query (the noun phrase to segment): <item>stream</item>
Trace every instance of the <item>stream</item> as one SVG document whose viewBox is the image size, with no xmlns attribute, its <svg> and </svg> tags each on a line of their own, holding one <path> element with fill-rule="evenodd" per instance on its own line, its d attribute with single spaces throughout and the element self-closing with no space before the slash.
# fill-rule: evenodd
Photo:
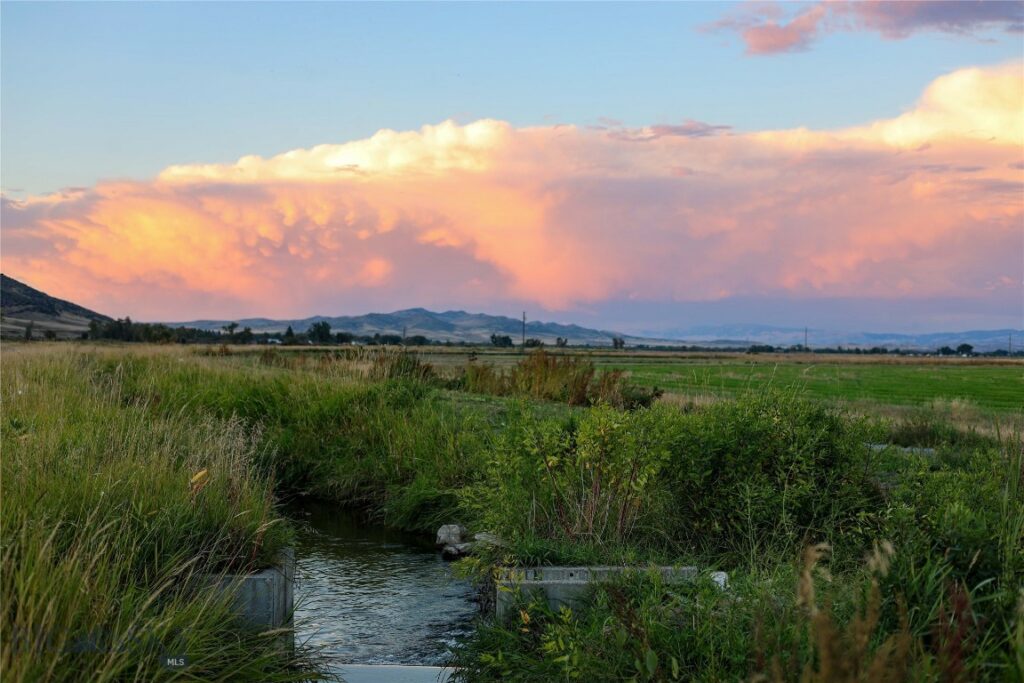
<svg viewBox="0 0 1024 683">
<path fill-rule="evenodd" d="M 288 511 L 298 528 L 295 550 L 296 563 L 295 610 L 296 642 L 313 646 L 332 670 L 351 664 L 445 665 L 452 645 L 470 632 L 478 609 L 470 583 L 453 578 L 448 562 L 443 561 L 429 539 L 373 525 L 334 505 L 306 502 Z"/>
</svg>

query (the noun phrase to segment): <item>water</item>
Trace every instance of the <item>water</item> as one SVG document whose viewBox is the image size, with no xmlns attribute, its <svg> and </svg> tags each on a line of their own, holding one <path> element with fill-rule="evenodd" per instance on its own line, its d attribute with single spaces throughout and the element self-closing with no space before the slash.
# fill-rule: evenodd
<svg viewBox="0 0 1024 683">
<path fill-rule="evenodd" d="M 296 640 L 316 647 L 333 669 L 345 664 L 395 664 L 443 665 L 454 642 L 469 632 L 478 610 L 470 584 L 453 578 L 449 567 L 427 539 L 371 525 L 336 507 L 322 504 L 306 504 L 290 512 L 299 527 L 296 549 Z"/>
</svg>

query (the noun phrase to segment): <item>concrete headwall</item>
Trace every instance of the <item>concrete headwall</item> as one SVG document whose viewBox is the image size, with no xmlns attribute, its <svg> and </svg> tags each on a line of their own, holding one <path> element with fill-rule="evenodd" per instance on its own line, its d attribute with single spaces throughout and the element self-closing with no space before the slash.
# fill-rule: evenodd
<svg viewBox="0 0 1024 683">
<path fill-rule="evenodd" d="M 497 618 L 502 620 L 514 604 L 517 593 L 529 597 L 538 597 L 544 599 L 552 610 L 558 610 L 563 606 L 578 608 L 591 583 L 608 581 L 615 577 L 628 572 L 644 573 L 652 571 L 657 572 L 666 583 L 680 583 L 693 580 L 699 576 L 700 570 L 695 567 L 654 567 L 650 568 L 614 566 L 574 567 L 552 567 L 514 568 L 503 570 L 497 579 L 495 609 Z M 713 572 L 710 576 L 720 587 L 726 587 L 727 575 L 723 572 Z"/>
<path fill-rule="evenodd" d="M 259 631 L 267 631 L 291 626 L 294 607 L 294 580 L 295 564 L 293 550 L 287 548 L 281 553 L 278 564 L 258 572 L 240 575 L 225 575 L 218 582 L 221 589 L 226 591 L 233 590 L 232 597 L 233 610 L 248 626 Z M 283 634 L 282 640 L 290 649 L 294 645 L 294 634 Z"/>
</svg>

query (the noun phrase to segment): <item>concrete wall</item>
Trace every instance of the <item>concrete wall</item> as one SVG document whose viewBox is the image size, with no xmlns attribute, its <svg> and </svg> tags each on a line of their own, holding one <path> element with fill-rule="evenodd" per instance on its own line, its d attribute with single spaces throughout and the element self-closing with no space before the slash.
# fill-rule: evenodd
<svg viewBox="0 0 1024 683">
<path fill-rule="evenodd" d="M 680 583 L 694 580 L 701 572 L 695 567 L 651 567 L 595 566 L 591 567 L 553 567 L 515 568 L 503 570 L 496 583 L 496 615 L 499 620 L 504 619 L 514 603 L 518 593 L 528 598 L 535 596 L 544 599 L 553 611 L 565 606 L 576 610 L 585 597 L 590 583 L 607 581 L 626 572 L 658 572 L 666 583 Z M 720 586 L 724 588 L 728 579 L 724 572 L 714 572 L 709 576 Z"/>
<path fill-rule="evenodd" d="M 218 580 L 219 587 L 225 591 L 233 590 L 232 601 L 233 609 L 249 627 L 259 631 L 265 631 L 291 627 L 294 607 L 294 574 L 295 568 L 294 555 L 291 549 L 285 549 L 281 554 L 278 564 L 258 572 L 241 575 L 226 575 Z M 290 650 L 294 645 L 294 633 L 282 634 L 281 640 Z"/>
</svg>

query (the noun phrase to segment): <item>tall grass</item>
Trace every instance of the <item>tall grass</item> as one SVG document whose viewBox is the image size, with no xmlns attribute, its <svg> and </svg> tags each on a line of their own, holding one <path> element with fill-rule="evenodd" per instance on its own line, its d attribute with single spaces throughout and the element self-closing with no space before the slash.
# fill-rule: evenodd
<svg viewBox="0 0 1024 683">
<path fill-rule="evenodd" d="M 272 481 L 257 474 L 252 464 L 259 455 L 260 435 L 239 420 L 184 414 L 154 415 L 151 402 L 124 394 L 115 369 L 108 378 L 94 374 L 97 357 L 67 351 L 55 353 L 18 352 L 4 354 L 0 399 L 2 407 L 2 559 L 3 645 L 1 658 L 4 680 L 154 680 L 175 678 L 183 673 L 162 667 L 161 655 L 187 655 L 187 675 L 210 680 L 288 680 L 302 677 L 301 665 L 277 647 L 276 639 L 249 632 L 232 618 L 226 596 L 210 588 L 210 576 L 268 565 L 291 535 L 275 511 Z"/>
<path fill-rule="evenodd" d="M 649 407 L 662 393 L 657 387 L 649 388 L 637 386 L 627 381 L 623 370 L 610 370 L 599 373 L 590 360 L 573 356 L 549 353 L 541 349 L 530 353 L 514 366 L 504 369 L 480 362 L 468 362 L 455 386 L 472 392 L 503 396 L 512 396 L 561 402 L 573 406 L 586 406 L 604 403 L 623 409 Z"/>
</svg>

